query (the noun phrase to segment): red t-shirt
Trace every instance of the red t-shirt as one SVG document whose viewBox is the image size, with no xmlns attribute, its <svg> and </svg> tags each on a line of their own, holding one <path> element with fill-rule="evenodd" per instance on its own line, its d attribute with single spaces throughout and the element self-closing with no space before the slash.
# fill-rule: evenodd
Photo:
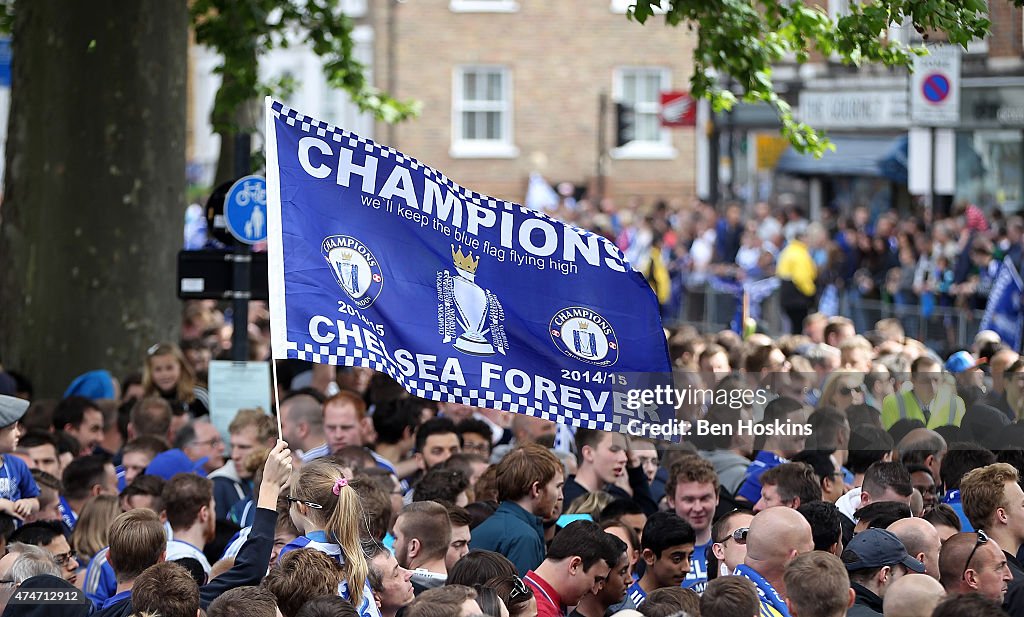
<svg viewBox="0 0 1024 617">
<path fill-rule="evenodd" d="M 566 612 L 562 604 L 560 596 L 552 586 L 535 572 L 531 570 L 522 579 L 533 589 L 536 600 L 538 612 L 538 617 L 566 617 Z"/>
</svg>

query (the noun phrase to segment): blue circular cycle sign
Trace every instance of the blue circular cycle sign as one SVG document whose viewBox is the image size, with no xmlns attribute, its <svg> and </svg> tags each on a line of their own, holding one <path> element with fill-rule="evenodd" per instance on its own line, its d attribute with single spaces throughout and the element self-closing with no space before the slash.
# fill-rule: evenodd
<svg viewBox="0 0 1024 617">
<path fill-rule="evenodd" d="M 267 237 L 267 190 L 265 178 L 255 175 L 250 175 L 240 179 L 233 184 L 226 195 L 224 207 L 224 217 L 228 231 L 240 242 L 251 245 L 265 241 Z"/>
</svg>

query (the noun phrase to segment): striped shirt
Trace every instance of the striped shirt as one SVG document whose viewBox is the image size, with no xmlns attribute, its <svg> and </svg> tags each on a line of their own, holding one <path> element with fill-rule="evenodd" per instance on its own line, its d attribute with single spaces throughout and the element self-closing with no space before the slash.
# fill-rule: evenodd
<svg viewBox="0 0 1024 617">
<path fill-rule="evenodd" d="M 313 531 L 297 538 L 283 547 L 279 554 L 279 560 L 289 551 L 304 548 L 309 548 L 317 550 L 333 558 L 339 565 L 343 566 L 345 562 L 343 550 L 339 545 L 327 542 L 325 533 L 321 531 Z M 360 617 L 382 617 L 373 597 L 373 593 L 368 581 L 364 582 L 361 604 L 357 609 Z M 342 579 L 338 587 L 338 595 L 347 600 L 351 598 L 347 580 Z"/>
<path fill-rule="evenodd" d="M 647 594 L 640 585 L 639 580 L 636 580 L 627 590 L 627 596 L 637 608 L 646 600 Z"/>
<path fill-rule="evenodd" d="M 300 459 L 303 463 L 307 463 L 313 460 L 323 457 L 328 456 L 330 452 L 328 445 L 325 443 L 301 454 Z"/>
</svg>

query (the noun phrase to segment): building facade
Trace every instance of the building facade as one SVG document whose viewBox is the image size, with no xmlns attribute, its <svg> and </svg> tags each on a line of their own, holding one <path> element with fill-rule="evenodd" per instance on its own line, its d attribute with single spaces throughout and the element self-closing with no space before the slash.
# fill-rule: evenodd
<svg viewBox="0 0 1024 617">
<path fill-rule="evenodd" d="M 989 1 L 991 32 L 985 39 L 973 41 L 959 53 L 959 80 L 954 85 L 959 101 L 959 117 L 939 130 L 915 119 L 912 108 L 921 87 L 906 70 L 877 66 L 851 66 L 817 54 L 805 66 L 781 65 L 775 73 L 777 87 L 792 105 L 798 118 L 826 131 L 837 149 L 818 160 L 786 150 L 765 161 L 760 141 L 768 142 L 775 128 L 762 114 L 740 113 L 733 124 L 745 146 L 736 150 L 736 167 L 743 175 L 725 190 L 750 202 L 794 191 L 797 203 L 807 203 L 812 211 L 825 206 L 842 212 L 854 206 L 907 208 L 914 203 L 933 203 L 942 210 L 957 202 L 971 202 L 988 209 L 997 207 L 1008 213 L 1021 210 L 1024 191 L 1024 159 L 1021 145 L 1024 140 L 1024 12 L 1006 0 Z M 942 33 L 926 33 L 927 38 L 909 26 L 893 24 L 886 36 L 909 44 L 943 45 Z M 821 9 L 837 19 L 849 11 L 849 0 L 815 0 Z"/>
<path fill-rule="evenodd" d="M 423 107 L 419 118 L 393 126 L 376 124 L 376 139 L 444 171 L 451 179 L 474 190 L 500 198 L 523 201 L 530 172 L 538 172 L 550 183 L 566 182 L 589 187 L 597 186 L 600 126 L 604 126 L 606 158 L 604 168 L 606 194 L 618 198 L 637 196 L 647 199 L 694 196 L 696 178 L 695 129 L 662 129 L 659 122 L 660 92 L 688 89 L 695 35 L 684 28 L 672 28 L 656 17 L 643 26 L 626 19 L 627 0 L 383 0 L 371 3 L 368 19 L 374 33 L 374 74 L 377 85 L 401 99 L 419 99 Z M 620 148 L 614 148 L 614 100 L 631 103 L 636 111 L 636 140 Z M 599 113 L 602 93 L 609 101 L 603 119 Z"/>
</svg>

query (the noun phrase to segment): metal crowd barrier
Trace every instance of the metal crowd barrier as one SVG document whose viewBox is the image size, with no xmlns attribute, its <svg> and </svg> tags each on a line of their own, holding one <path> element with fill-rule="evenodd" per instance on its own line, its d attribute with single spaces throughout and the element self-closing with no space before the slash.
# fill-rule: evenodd
<svg viewBox="0 0 1024 617">
<path fill-rule="evenodd" d="M 862 333 L 872 329 L 877 321 L 887 318 L 898 318 L 903 325 L 907 336 L 921 341 L 938 352 L 969 348 L 978 330 L 984 310 L 971 310 L 948 306 L 934 306 L 927 317 L 919 304 L 897 304 L 861 298 L 858 294 L 845 294 L 840 292 L 839 314 L 850 317 L 854 322 L 858 332 Z M 664 324 L 670 328 L 691 324 L 703 333 L 711 333 L 730 328 L 737 310 L 737 299 L 734 294 L 717 291 L 707 283 L 694 287 L 685 287 L 672 306 L 679 307 L 663 315 Z M 786 319 L 779 303 L 779 295 L 776 291 L 762 301 L 759 327 L 772 337 L 788 333 Z"/>
</svg>

